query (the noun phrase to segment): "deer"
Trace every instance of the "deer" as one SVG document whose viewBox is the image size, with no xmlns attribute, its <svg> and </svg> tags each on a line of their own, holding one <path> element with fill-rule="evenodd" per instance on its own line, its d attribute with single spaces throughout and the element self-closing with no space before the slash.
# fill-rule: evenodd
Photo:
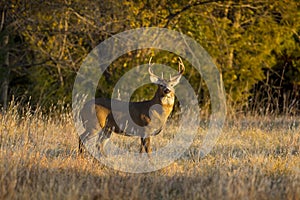
<svg viewBox="0 0 300 200">
<path fill-rule="evenodd" d="M 85 130 L 79 137 L 79 154 L 82 154 L 83 150 L 83 143 L 95 133 L 98 133 L 98 138 L 96 147 L 101 154 L 106 157 L 105 146 L 109 140 L 112 133 L 128 136 L 139 136 L 141 141 L 139 152 L 140 153 L 146 152 L 150 158 L 151 152 L 150 137 L 159 134 L 163 129 L 173 109 L 175 100 L 175 91 L 174 87 L 178 84 L 185 70 L 185 68 L 181 58 L 178 58 L 178 74 L 171 76 L 169 80 L 165 79 L 154 74 L 152 70 L 151 57 L 149 61 L 148 71 L 150 78 L 150 82 L 158 86 L 156 92 L 151 100 L 136 102 L 126 102 L 116 99 L 100 98 L 93 99 L 84 104 L 83 108 L 80 113 L 80 114 Z M 129 105 L 129 111 L 125 112 L 123 108 Z"/>
</svg>

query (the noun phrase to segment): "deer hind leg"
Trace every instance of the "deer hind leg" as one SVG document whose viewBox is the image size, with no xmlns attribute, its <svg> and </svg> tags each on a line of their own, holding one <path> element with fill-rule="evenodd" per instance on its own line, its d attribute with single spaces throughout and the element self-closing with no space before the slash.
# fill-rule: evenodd
<svg viewBox="0 0 300 200">
<path fill-rule="evenodd" d="M 143 153 L 143 149 L 145 149 L 145 151 L 148 155 L 150 158 L 151 153 L 152 149 L 151 151 L 150 142 L 150 137 L 146 137 L 148 138 L 141 138 L 141 140 L 140 153 Z"/>
<path fill-rule="evenodd" d="M 106 153 L 105 153 L 104 149 L 106 145 L 109 140 L 112 133 L 112 129 L 108 127 L 104 127 L 98 134 L 98 140 L 96 146 L 102 155 L 106 157 Z"/>
<path fill-rule="evenodd" d="M 85 130 L 79 137 L 79 143 L 78 150 L 78 154 L 82 154 L 83 152 L 84 147 L 84 143 L 91 138 L 92 135 L 93 137 L 93 133 L 96 131 L 94 130 Z"/>
<path fill-rule="evenodd" d="M 85 142 L 87 138 L 90 133 L 91 132 L 86 131 L 80 135 L 79 138 L 79 139 L 78 154 L 82 154 L 83 152 L 84 142 Z"/>
</svg>

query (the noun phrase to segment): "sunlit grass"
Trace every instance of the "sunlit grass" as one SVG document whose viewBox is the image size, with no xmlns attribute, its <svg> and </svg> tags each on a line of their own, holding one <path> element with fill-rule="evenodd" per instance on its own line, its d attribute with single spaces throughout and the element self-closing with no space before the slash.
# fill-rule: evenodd
<svg viewBox="0 0 300 200">
<path fill-rule="evenodd" d="M 237 120 L 228 120 L 223 132 L 213 150 L 205 157 L 198 161 L 198 151 L 206 132 L 206 126 L 199 128 L 199 132 L 190 148 L 186 151 L 182 157 L 167 167 L 150 173 L 140 174 L 133 174 L 116 171 L 104 166 L 87 154 L 79 158 L 76 153 L 78 143 L 77 136 L 70 113 L 66 111 L 56 116 L 48 117 L 39 112 L 30 112 L 29 107 L 23 109 L 14 102 L 6 113 L 0 116 L 0 199 L 127 199 L 297 199 L 300 195 L 300 117 L 248 117 Z M 153 138 L 154 149 L 164 147 L 173 137 L 173 131 L 177 128 L 175 123 L 170 122 L 164 132 Z M 139 146 L 139 139 L 112 135 L 112 142 L 133 152 L 138 152 Z"/>
</svg>

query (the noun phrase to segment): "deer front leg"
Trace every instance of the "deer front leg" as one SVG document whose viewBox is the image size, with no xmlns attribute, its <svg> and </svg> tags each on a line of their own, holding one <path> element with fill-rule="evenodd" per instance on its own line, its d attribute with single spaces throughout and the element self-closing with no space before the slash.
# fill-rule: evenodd
<svg viewBox="0 0 300 200">
<path fill-rule="evenodd" d="M 150 158 L 151 152 L 150 141 L 150 137 L 146 137 L 148 138 L 141 138 L 141 140 L 140 153 L 143 153 L 143 149 L 145 149 L 145 151 L 148 155 Z"/>
<path fill-rule="evenodd" d="M 79 142 L 77 154 L 80 155 L 83 153 L 83 143 L 80 137 L 79 138 Z"/>
</svg>

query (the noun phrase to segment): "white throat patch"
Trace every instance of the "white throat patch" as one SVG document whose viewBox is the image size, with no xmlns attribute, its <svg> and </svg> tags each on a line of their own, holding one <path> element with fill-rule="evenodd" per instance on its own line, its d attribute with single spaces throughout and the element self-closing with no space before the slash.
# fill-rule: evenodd
<svg viewBox="0 0 300 200">
<path fill-rule="evenodd" d="M 175 99 L 172 95 L 168 94 L 167 96 L 161 98 L 161 101 L 163 105 L 173 105 L 175 100 Z"/>
</svg>

